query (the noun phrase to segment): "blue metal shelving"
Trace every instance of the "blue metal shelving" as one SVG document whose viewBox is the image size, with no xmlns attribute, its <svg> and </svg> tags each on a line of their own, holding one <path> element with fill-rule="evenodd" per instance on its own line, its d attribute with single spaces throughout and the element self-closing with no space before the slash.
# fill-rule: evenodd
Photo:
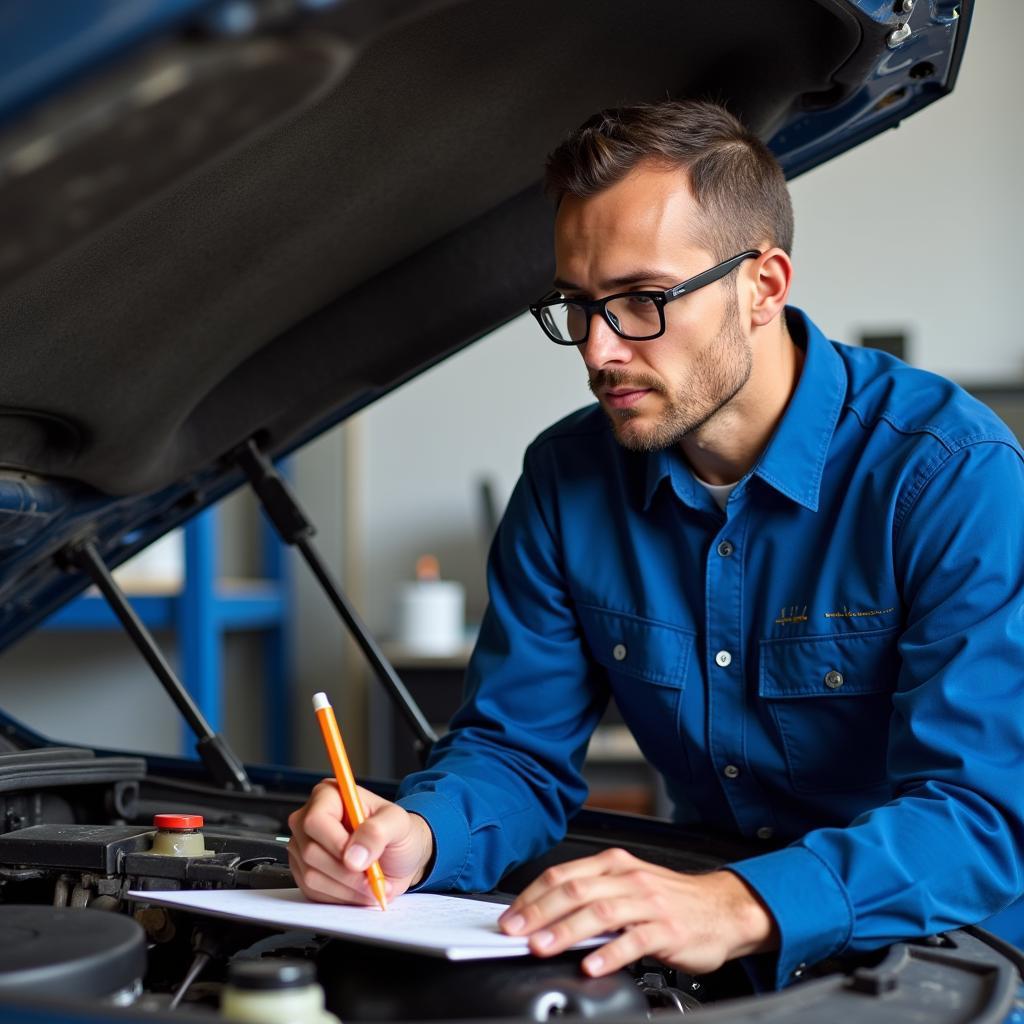
<svg viewBox="0 0 1024 1024">
<path fill-rule="evenodd" d="M 226 632 L 257 631 L 263 633 L 265 730 L 264 735 L 264 760 L 284 765 L 291 762 L 291 703 L 289 696 L 290 585 L 287 556 L 268 527 L 263 528 L 261 579 L 228 582 L 218 576 L 216 508 L 210 508 L 185 523 L 185 581 L 180 592 L 129 594 L 132 606 L 149 630 L 173 630 L 179 638 L 180 674 L 186 686 L 214 731 L 222 731 L 224 719 L 223 682 L 223 642 Z M 42 628 L 63 631 L 121 629 L 120 624 L 102 596 L 90 590 L 53 614 Z M 188 729 L 182 739 L 183 752 L 193 753 L 195 739 Z"/>
</svg>

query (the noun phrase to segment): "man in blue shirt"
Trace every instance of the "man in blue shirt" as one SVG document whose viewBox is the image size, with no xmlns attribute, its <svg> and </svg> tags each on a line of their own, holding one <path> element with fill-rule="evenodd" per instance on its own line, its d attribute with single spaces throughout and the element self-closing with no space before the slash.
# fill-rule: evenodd
<svg viewBox="0 0 1024 1024">
<path fill-rule="evenodd" d="M 789 844 L 703 876 L 676 873 L 614 850 L 552 868 L 520 895 L 502 919 L 506 932 L 529 936 L 534 953 L 548 956 L 589 935 L 617 933 L 582 962 L 596 976 L 649 954 L 691 973 L 704 973 L 737 956 L 774 951 L 774 983 L 783 986 L 803 964 L 979 921 L 1007 906 L 1024 892 L 1024 699 L 1024 454 L 1004 424 L 955 385 L 879 353 L 830 342 L 802 312 L 788 307 L 792 216 L 783 174 L 767 149 L 724 110 L 690 101 L 604 112 L 577 129 L 548 160 L 547 185 L 557 201 L 555 290 L 530 309 L 551 341 L 579 349 L 598 403 L 558 422 L 531 445 L 489 560 L 490 603 L 467 675 L 467 700 L 423 770 L 405 780 L 395 805 L 364 791 L 369 819 L 349 837 L 334 784 L 324 782 L 292 820 L 291 866 L 306 895 L 331 902 L 371 900 L 361 868 L 378 858 L 395 895 L 411 886 L 487 890 L 511 867 L 555 844 L 587 793 L 580 771 L 589 738 L 611 693 L 647 757 L 663 775 L 679 820 Z"/>
</svg>

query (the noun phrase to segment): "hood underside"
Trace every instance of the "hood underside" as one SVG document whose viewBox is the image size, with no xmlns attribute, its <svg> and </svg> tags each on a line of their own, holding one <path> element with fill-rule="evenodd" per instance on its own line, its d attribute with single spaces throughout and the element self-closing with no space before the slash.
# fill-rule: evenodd
<svg viewBox="0 0 1024 1024">
<path fill-rule="evenodd" d="M 568 130 L 599 108 L 668 97 L 706 97 L 724 102 L 771 144 L 792 176 L 898 121 L 951 89 L 970 12 L 969 3 L 920 2 L 909 19 L 888 3 L 848 0 L 461 0 L 407 3 L 352 0 L 229 37 L 192 17 L 18 112 L 0 131 L 0 491 L 0 600 L 18 592 L 18 623 L 37 619 L 75 586 L 40 581 L 39 566 L 72 537 L 93 533 L 115 563 L 140 546 L 121 544 L 125 531 L 143 529 L 145 542 L 238 482 L 223 458 L 251 436 L 280 454 L 506 321 L 549 286 L 552 209 L 538 188 L 544 157 Z M 20 631 L 0 613 L 0 645 Z"/>
</svg>

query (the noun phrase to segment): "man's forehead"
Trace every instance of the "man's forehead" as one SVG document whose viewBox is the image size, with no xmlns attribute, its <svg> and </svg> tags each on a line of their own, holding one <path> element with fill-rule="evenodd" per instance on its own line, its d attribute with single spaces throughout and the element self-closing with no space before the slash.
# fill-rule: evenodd
<svg viewBox="0 0 1024 1024">
<path fill-rule="evenodd" d="M 586 200 L 567 195 L 560 205 L 555 225 L 555 253 L 558 279 L 586 285 L 597 283 L 593 276 L 616 276 L 641 266 L 664 267 L 669 272 L 688 265 L 703 252 L 697 240 L 700 212 L 690 191 L 685 171 L 661 167 L 643 166 L 632 171 L 621 181 Z"/>
<path fill-rule="evenodd" d="M 657 223 L 669 215 L 690 219 L 697 211 L 685 170 L 647 164 L 633 169 L 624 178 L 592 196 L 585 198 L 566 195 L 560 203 L 557 222 L 585 226 L 596 224 L 621 226 L 627 228 L 636 223 Z"/>
</svg>

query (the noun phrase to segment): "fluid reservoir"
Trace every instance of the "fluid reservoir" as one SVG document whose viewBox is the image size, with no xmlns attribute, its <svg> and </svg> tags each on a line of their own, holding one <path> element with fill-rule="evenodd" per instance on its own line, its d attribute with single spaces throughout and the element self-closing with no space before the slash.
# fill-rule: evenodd
<svg viewBox="0 0 1024 1024">
<path fill-rule="evenodd" d="M 230 965 L 228 979 L 222 993 L 221 1013 L 224 1017 L 251 1024 L 340 1024 L 339 1018 L 324 1009 L 324 993 L 316 978 L 315 965 L 302 960 L 262 959 L 236 962 Z"/>
<path fill-rule="evenodd" d="M 202 831 L 204 820 L 201 815 L 185 814 L 155 814 L 152 825 L 157 829 L 150 853 L 181 857 L 200 857 L 212 855 L 212 851 L 206 850 L 204 837 Z"/>
</svg>

